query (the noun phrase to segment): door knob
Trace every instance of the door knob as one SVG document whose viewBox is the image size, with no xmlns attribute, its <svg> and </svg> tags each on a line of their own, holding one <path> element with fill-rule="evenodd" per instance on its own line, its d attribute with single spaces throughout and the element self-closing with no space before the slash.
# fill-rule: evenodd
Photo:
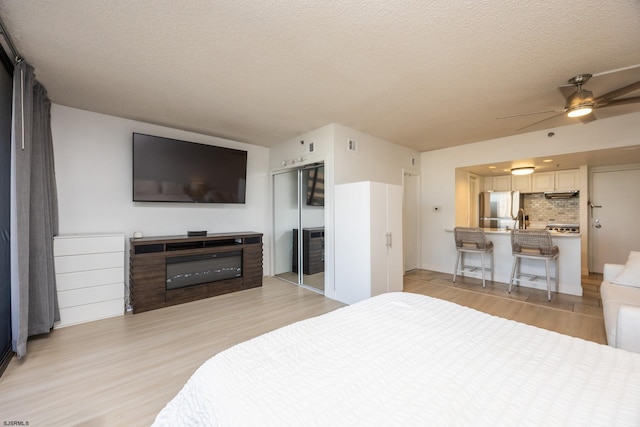
<svg viewBox="0 0 640 427">
<path fill-rule="evenodd" d="M 600 228 L 603 226 L 600 224 L 595 224 L 594 227 L 596 228 Z"/>
</svg>

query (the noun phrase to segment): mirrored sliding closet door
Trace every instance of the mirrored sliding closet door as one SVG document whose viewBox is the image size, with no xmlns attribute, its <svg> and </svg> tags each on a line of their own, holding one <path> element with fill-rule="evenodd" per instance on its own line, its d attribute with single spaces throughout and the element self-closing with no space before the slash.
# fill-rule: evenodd
<svg viewBox="0 0 640 427">
<path fill-rule="evenodd" d="M 274 218 L 274 241 L 275 247 L 274 256 L 275 276 L 296 284 L 324 293 L 324 179 L 324 164 L 317 163 L 299 168 L 278 173 L 273 176 Z"/>
</svg>

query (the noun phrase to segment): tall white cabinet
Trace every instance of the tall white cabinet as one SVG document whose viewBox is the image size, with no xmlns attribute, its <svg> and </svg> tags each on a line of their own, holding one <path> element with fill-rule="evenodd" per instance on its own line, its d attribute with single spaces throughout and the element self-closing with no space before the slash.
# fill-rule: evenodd
<svg viewBox="0 0 640 427">
<path fill-rule="evenodd" d="M 124 314 L 124 234 L 76 234 L 72 235 L 62 235 L 54 237 L 54 260 L 58 300 L 61 320 L 53 326 L 57 328 Z"/>
<path fill-rule="evenodd" d="M 382 293 L 403 290 L 402 194 L 402 186 L 366 181 L 335 186 L 335 297 L 342 302 L 351 304 Z"/>
</svg>

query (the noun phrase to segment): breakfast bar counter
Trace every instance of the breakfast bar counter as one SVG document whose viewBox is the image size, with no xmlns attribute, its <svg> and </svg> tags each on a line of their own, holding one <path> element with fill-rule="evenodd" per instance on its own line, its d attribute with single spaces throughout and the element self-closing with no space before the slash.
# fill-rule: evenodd
<svg viewBox="0 0 640 427">
<path fill-rule="evenodd" d="M 557 232 L 551 231 L 552 241 L 559 249 L 559 284 L 557 290 L 554 283 L 551 291 L 567 294 L 582 296 L 581 277 L 581 233 Z M 484 228 L 487 240 L 492 241 L 494 246 L 494 281 L 509 284 L 513 259 L 511 247 L 511 230 Z M 519 286 L 526 286 L 546 290 L 544 262 L 528 259 L 523 259 L 521 265 L 521 273 L 535 275 L 540 278 L 533 284 L 522 284 Z M 480 266 L 480 256 L 465 256 L 465 266 Z M 470 277 L 480 277 L 481 269 L 471 273 L 465 271 L 464 275 Z M 451 233 L 451 251 L 456 251 L 453 235 L 453 229 L 445 230 Z M 552 265 L 550 275 L 555 278 L 555 269 Z M 491 272 L 487 271 L 487 279 Z"/>
</svg>

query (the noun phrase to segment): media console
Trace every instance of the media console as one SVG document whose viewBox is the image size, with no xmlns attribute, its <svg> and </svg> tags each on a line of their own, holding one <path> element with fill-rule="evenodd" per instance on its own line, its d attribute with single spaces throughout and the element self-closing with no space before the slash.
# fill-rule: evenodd
<svg viewBox="0 0 640 427">
<path fill-rule="evenodd" d="M 242 233 L 221 233 L 195 237 L 175 236 L 136 238 L 130 238 L 130 296 L 133 314 L 223 294 L 262 286 L 263 266 L 262 234 L 250 232 Z"/>
</svg>

